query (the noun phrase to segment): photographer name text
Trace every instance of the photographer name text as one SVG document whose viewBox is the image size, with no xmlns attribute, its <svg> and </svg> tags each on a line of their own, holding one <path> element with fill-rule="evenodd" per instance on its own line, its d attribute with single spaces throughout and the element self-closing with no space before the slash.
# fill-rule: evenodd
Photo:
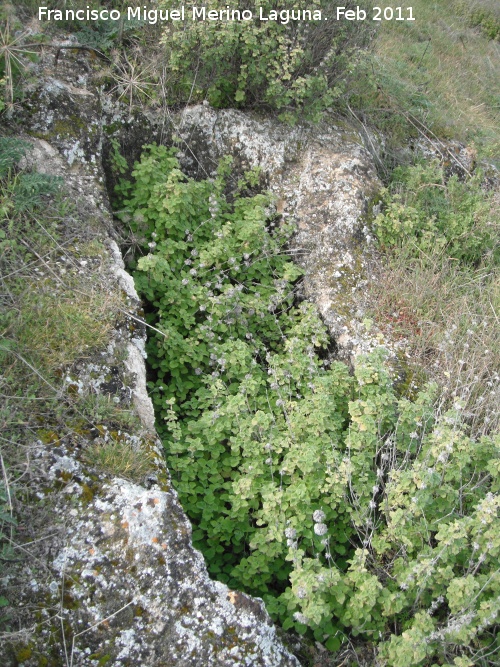
<svg viewBox="0 0 500 667">
<path fill-rule="evenodd" d="M 290 22 L 335 21 L 415 21 L 412 7 L 382 7 L 374 6 L 370 10 L 359 7 L 349 8 L 342 6 L 337 6 L 333 15 L 327 16 L 320 10 L 269 10 L 259 7 L 257 13 L 247 9 L 241 10 L 231 8 L 227 5 L 225 9 L 216 10 L 210 9 L 202 5 L 186 7 L 182 5 L 175 9 L 150 9 L 146 6 L 142 7 L 129 7 L 122 11 L 117 9 L 93 9 L 88 6 L 86 9 L 68 10 L 50 9 L 44 6 L 40 6 L 38 12 L 39 21 L 118 21 L 124 19 L 130 21 L 139 21 L 153 25 L 159 22 L 192 21 L 204 21 L 247 22 L 256 19 L 262 22 L 270 21 L 286 24 Z"/>
</svg>

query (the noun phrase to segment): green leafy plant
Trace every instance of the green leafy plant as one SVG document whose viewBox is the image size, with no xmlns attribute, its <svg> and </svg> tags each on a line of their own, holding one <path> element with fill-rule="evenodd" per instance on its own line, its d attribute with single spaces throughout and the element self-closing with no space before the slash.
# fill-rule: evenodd
<svg viewBox="0 0 500 667">
<path fill-rule="evenodd" d="M 120 19 L 116 20 L 111 19 L 107 20 L 98 19 L 89 23 L 85 21 L 71 21 L 71 27 L 76 31 L 74 33 L 80 45 L 86 46 L 104 54 L 110 55 L 112 50 L 122 47 L 130 47 L 137 38 L 144 23 L 136 19 L 126 20 L 127 10 L 127 3 L 122 3 L 121 11 L 122 15 Z M 111 9 L 120 9 L 120 7 L 116 7 L 116 3 L 108 3 Z M 85 7 L 88 3 L 79 3 Z"/>
<path fill-rule="evenodd" d="M 3 207 L 17 213 L 33 210 L 43 202 L 45 196 L 49 196 L 57 192 L 62 183 L 62 178 L 40 173 L 23 171 L 16 172 L 15 166 L 30 148 L 30 143 L 14 138 L 0 137 L 0 179 L 4 179 L 0 183 L 0 194 Z"/>
<path fill-rule="evenodd" d="M 0 178 L 6 177 L 25 154 L 29 147 L 29 143 L 18 139 L 19 138 L 0 137 Z"/>
<path fill-rule="evenodd" d="M 28 63 L 36 57 L 36 53 L 33 49 L 39 46 L 39 41 L 34 41 L 28 32 L 18 31 L 13 34 L 10 16 L 8 17 L 3 27 L 0 27 L 0 78 L 4 92 L 3 107 L 10 107 L 14 104 L 15 81 L 16 77 L 22 73 L 26 68 Z"/>
<path fill-rule="evenodd" d="M 335 21 L 335 4 L 324 0 L 285 2 L 258 2 L 251 0 L 244 2 L 211 0 L 205 6 L 207 11 L 243 10 L 252 11 L 252 20 L 190 21 L 169 25 L 163 35 L 169 58 L 169 68 L 172 75 L 171 88 L 183 102 L 188 99 L 207 99 L 213 106 L 264 107 L 277 109 L 284 118 L 293 119 L 299 112 L 314 118 L 329 106 L 344 92 L 345 80 L 354 67 L 358 49 L 365 45 L 369 31 L 364 24 Z M 331 20 L 286 20 L 292 12 L 319 11 Z M 267 17 L 272 10 L 284 13 L 281 20 L 260 20 L 260 11 Z M 169 0 L 162 0 L 161 7 L 168 9 L 177 9 L 176 3 Z M 184 4 L 188 15 L 197 3 L 190 1 Z M 355 6 L 349 2 L 345 6 Z"/>
<path fill-rule="evenodd" d="M 78 26 L 79 29 L 74 33 L 80 45 L 88 47 L 104 53 L 108 52 L 117 46 L 117 41 L 121 36 L 123 28 L 123 23 L 119 21 L 106 20 L 108 21 L 97 20 L 89 24 L 84 23 Z"/>
<path fill-rule="evenodd" d="M 228 187 L 229 162 L 223 161 L 215 179 L 197 182 L 184 176 L 172 151 L 151 145 L 135 168 L 130 191 L 121 215 L 144 242 L 134 279 L 152 308 L 150 319 L 155 328 L 147 349 L 156 379 L 150 386 L 173 480 L 194 526 L 193 541 L 205 553 L 211 573 L 232 586 L 263 596 L 271 614 L 287 628 L 308 635 L 335 652 L 347 638 L 373 642 L 382 664 L 392 667 L 440 664 L 466 665 L 468 659 L 493 666 L 498 658 L 499 563 L 499 437 L 470 438 L 459 398 L 448 411 L 440 407 L 436 385 L 424 386 L 412 399 L 398 396 L 388 372 L 383 348 L 357 360 L 353 375 L 344 364 L 329 359 L 327 333 L 312 305 L 296 301 L 294 284 L 301 275 L 285 254 L 291 229 L 275 224 L 270 197 Z"/>
<path fill-rule="evenodd" d="M 391 185 L 382 191 L 382 211 L 374 220 L 374 228 L 381 243 L 386 246 L 400 247 L 411 238 L 417 256 L 420 251 L 425 253 L 442 251 L 447 256 L 468 265 L 477 266 L 485 260 L 495 264 L 498 259 L 498 225 L 495 220 L 493 194 L 486 195 L 481 186 L 482 175 L 478 173 L 462 182 L 456 175 L 446 179 L 443 167 L 436 163 L 429 165 L 417 165 L 399 168 L 393 172 Z"/>
<path fill-rule="evenodd" d="M 127 172 L 128 166 L 127 162 L 124 156 L 122 155 L 119 142 L 116 138 L 112 137 L 109 140 L 111 146 L 110 157 L 110 164 L 113 175 L 118 178 Z"/>
</svg>

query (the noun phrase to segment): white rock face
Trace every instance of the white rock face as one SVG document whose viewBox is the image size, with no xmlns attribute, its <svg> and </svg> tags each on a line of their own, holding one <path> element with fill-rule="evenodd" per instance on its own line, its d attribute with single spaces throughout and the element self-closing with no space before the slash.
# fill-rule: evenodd
<svg viewBox="0 0 500 667">
<path fill-rule="evenodd" d="M 78 666 L 94 665 L 85 652 L 86 647 L 114 657 L 114 665 L 175 666 L 300 665 L 280 644 L 262 602 L 229 590 L 225 585 L 209 580 L 202 555 L 191 547 L 191 528 L 172 489 L 163 492 L 157 485 L 148 490 L 124 480 L 116 479 L 102 487 L 99 497 L 80 512 L 73 526 L 72 542 L 61 549 L 52 565 L 62 578 L 78 581 L 71 588 L 71 597 L 80 608 L 79 616 L 88 630 L 77 644 Z M 65 612 L 66 619 L 73 615 Z"/>
<path fill-rule="evenodd" d="M 142 352 L 144 345 L 141 350 L 138 346 L 142 342 L 141 339 L 137 339 L 127 344 L 127 357 L 124 362 L 127 369 L 135 378 L 135 385 L 133 389 L 133 401 L 136 410 L 144 427 L 151 432 L 155 433 L 155 417 L 152 402 L 147 393 L 146 380 L 145 357 Z"/>
</svg>

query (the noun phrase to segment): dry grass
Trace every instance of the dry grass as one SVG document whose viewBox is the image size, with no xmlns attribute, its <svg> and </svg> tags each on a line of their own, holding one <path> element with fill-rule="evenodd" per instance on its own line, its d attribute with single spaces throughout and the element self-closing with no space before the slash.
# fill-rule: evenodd
<svg viewBox="0 0 500 667">
<path fill-rule="evenodd" d="M 392 335 L 406 340 L 412 360 L 443 388 L 444 398 L 454 402 L 457 398 L 464 403 L 466 419 L 474 436 L 497 430 L 500 419 L 500 398 L 499 385 L 500 363 L 500 272 L 497 268 L 469 270 L 458 267 L 456 262 L 439 256 L 411 260 L 403 253 L 395 255 L 382 272 L 374 289 L 376 300 L 376 317 Z"/>
<path fill-rule="evenodd" d="M 76 294 L 74 290 L 64 288 L 59 290 L 51 289 L 35 291 L 28 290 L 21 298 L 19 305 L 19 315 L 15 324 L 17 341 L 21 351 L 25 351 L 25 356 L 30 357 L 42 372 L 51 375 L 56 371 L 70 364 L 77 358 L 87 355 L 91 350 L 104 344 L 108 339 L 116 314 L 117 299 L 116 294 L 104 293 L 89 286 L 85 292 Z"/>
<path fill-rule="evenodd" d="M 379 104 L 414 114 L 437 134 L 475 144 L 480 154 L 491 159 L 499 158 L 500 149 L 500 42 L 488 38 L 480 29 L 471 27 L 470 17 L 460 10 L 458 3 L 431 2 L 427 0 L 414 0 L 412 4 L 415 22 L 382 22 L 375 45 L 375 74 L 380 85 Z M 394 6 L 392 1 L 379 4 Z"/>
<path fill-rule="evenodd" d="M 411 114 L 441 138 L 455 139 L 469 144 L 480 157 L 495 162 L 500 154 L 500 41 L 490 38 L 477 20 L 478 9 L 500 18 L 498 3 L 491 0 L 451 0 L 447 3 L 428 0 L 416 0 L 411 3 L 416 20 L 412 23 L 382 22 L 374 48 L 374 75 L 380 86 L 377 102 L 387 113 L 383 128 L 396 137 L 396 142 L 407 143 L 409 127 L 398 120 L 398 115 Z M 438 381 L 448 402 L 459 399 L 464 403 L 472 434 L 476 436 L 499 427 L 500 409 L 498 382 L 500 370 L 500 334 L 498 316 L 500 304 L 499 268 L 490 265 L 475 270 L 468 269 L 440 254 L 415 256 L 415 249 L 408 245 L 388 258 L 377 284 L 373 286 L 376 318 L 394 335 L 405 339 L 413 360 L 433 379 Z M 488 224 L 496 224 L 499 215 L 498 198 L 493 203 Z M 381 5 L 395 5 L 387 1 Z"/>
</svg>

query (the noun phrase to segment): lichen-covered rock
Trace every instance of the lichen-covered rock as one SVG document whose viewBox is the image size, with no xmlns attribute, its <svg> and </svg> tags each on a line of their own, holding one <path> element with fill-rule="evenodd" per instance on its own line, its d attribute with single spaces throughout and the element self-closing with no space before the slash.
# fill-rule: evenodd
<svg viewBox="0 0 500 667">
<path fill-rule="evenodd" d="M 75 628 L 83 631 L 71 647 L 77 665 L 89 666 L 108 655 L 113 665 L 201 665 L 298 665 L 277 640 L 275 630 L 261 602 L 240 593 L 231 592 L 225 585 L 209 580 L 203 558 L 191 545 L 191 529 L 173 490 L 161 490 L 156 484 L 147 489 L 124 480 L 116 479 L 103 486 L 90 503 L 80 508 L 70 531 L 70 541 L 59 549 L 51 565 L 58 574 L 54 598 L 66 594 L 67 604 L 61 615 Z M 66 511 L 63 503 L 59 509 L 61 513 Z M 65 582 L 72 582 L 65 592 Z"/>
<path fill-rule="evenodd" d="M 154 412 L 147 393 L 144 355 L 145 329 L 141 308 L 131 277 L 125 272 L 105 192 L 102 159 L 102 108 L 95 90 L 90 87 L 81 60 L 64 51 L 56 72 L 45 69 L 31 100 L 27 100 L 18 121 L 33 146 L 25 165 L 64 178 L 66 194 L 74 209 L 68 220 L 68 238 L 60 252 L 75 285 L 83 271 L 95 291 L 112 304 L 117 320 L 105 346 L 81 357 L 63 372 L 57 398 L 73 418 L 71 429 L 58 422 L 58 416 L 48 414 L 40 429 L 27 431 L 25 447 L 33 464 L 26 485 L 28 499 L 20 509 L 19 542 L 25 529 L 24 559 L 12 565 L 8 587 L 17 592 L 15 618 L 24 631 L 11 633 L 0 646 L 0 665 L 97 667 L 101 665 L 158 666 L 259 665 L 273 667 L 299 665 L 279 639 L 262 603 L 210 579 L 201 555 L 192 546 L 190 525 L 171 485 L 154 427 Z M 98 240 L 97 258 L 85 253 L 92 243 Z M 92 407 L 87 415 L 80 412 L 81 401 L 91 401 Z M 120 424 L 115 421 L 113 406 L 120 408 Z"/>
</svg>

